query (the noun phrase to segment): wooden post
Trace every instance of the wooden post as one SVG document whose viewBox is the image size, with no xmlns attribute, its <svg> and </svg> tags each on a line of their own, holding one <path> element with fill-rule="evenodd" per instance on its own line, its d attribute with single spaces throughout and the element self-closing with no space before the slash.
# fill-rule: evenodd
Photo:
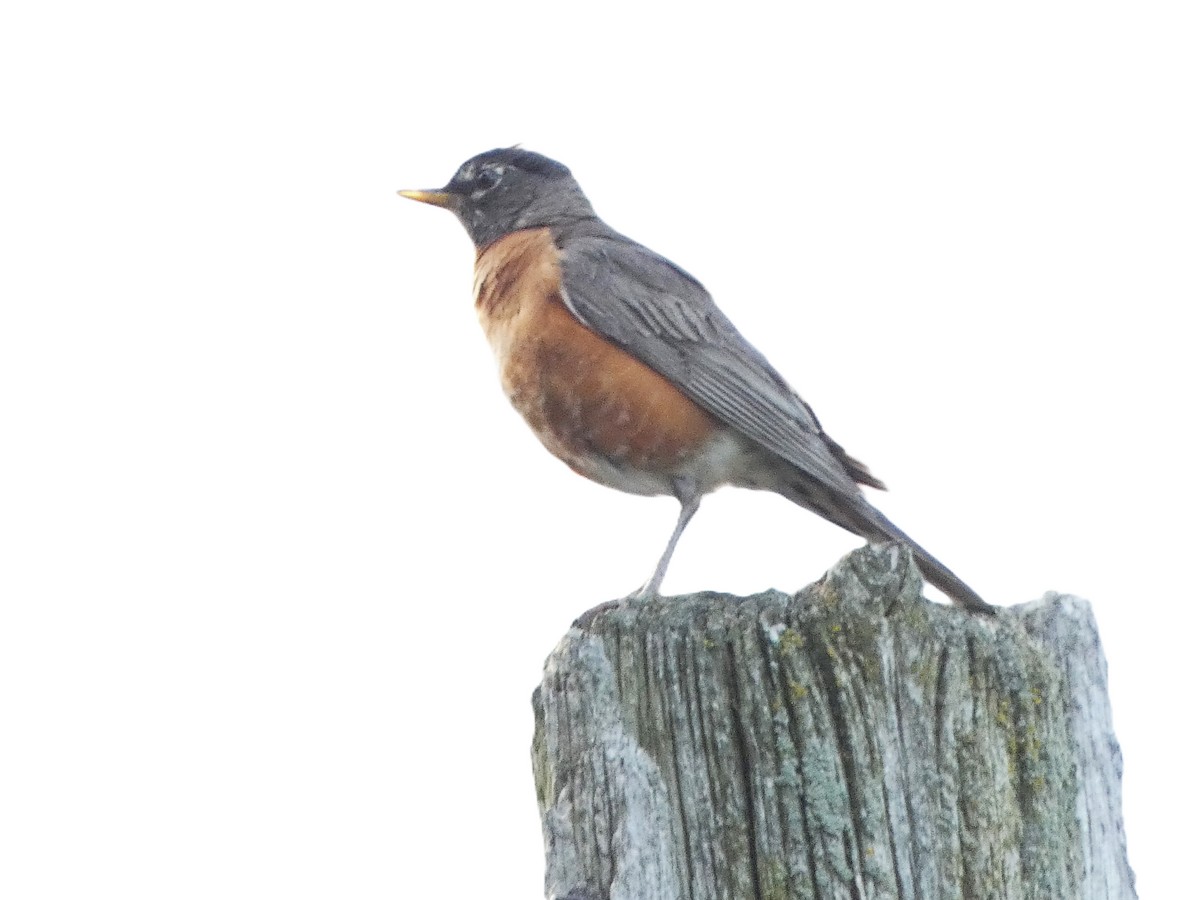
<svg viewBox="0 0 1200 900">
<path fill-rule="evenodd" d="M 1112 731 L 1103 654 L 1088 603 L 1053 593 L 988 620 L 923 600 L 919 574 L 906 550 L 887 546 L 862 548 L 846 557 L 818 583 L 792 596 L 773 591 L 746 598 L 707 594 L 624 604 L 570 630 L 550 656 L 535 697 L 534 773 L 546 842 L 546 897 L 603 900 L 786 900 L 790 898 L 1033 898 L 1135 898 L 1121 818 L 1119 749 Z"/>
</svg>

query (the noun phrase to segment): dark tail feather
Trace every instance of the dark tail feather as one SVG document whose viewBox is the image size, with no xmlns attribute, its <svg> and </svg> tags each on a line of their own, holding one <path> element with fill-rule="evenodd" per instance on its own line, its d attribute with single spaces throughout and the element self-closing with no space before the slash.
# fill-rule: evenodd
<svg viewBox="0 0 1200 900">
<path fill-rule="evenodd" d="M 904 540 L 913 552 L 919 567 L 926 580 L 944 592 L 957 604 L 972 612 L 987 615 L 996 615 L 996 609 L 985 601 L 971 588 L 943 564 L 918 545 L 908 540 Z"/>
<path fill-rule="evenodd" d="M 792 482 L 782 493 L 794 502 L 818 514 L 851 532 L 872 541 L 892 541 L 903 543 L 911 550 L 926 581 L 940 589 L 958 605 L 972 612 L 987 615 L 995 615 L 996 610 L 948 568 L 912 539 L 860 496 L 833 495 L 825 490 L 814 491 L 812 483 Z"/>
<path fill-rule="evenodd" d="M 972 612 L 987 615 L 996 615 L 996 610 L 947 567 L 896 526 L 881 513 L 863 501 L 869 512 L 863 518 L 872 529 L 860 533 L 863 537 L 897 541 L 906 545 L 911 550 L 926 581 L 940 589 L 957 604 Z"/>
</svg>

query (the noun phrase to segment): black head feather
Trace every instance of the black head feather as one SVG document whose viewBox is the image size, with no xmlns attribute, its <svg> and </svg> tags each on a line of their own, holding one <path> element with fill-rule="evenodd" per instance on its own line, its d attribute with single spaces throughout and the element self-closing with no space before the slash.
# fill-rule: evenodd
<svg viewBox="0 0 1200 900">
<path fill-rule="evenodd" d="M 481 248 L 512 232 L 530 228 L 560 226 L 596 216 L 567 166 L 534 152 L 514 147 L 492 150 L 478 155 L 464 163 L 443 190 L 452 196 L 450 207 L 462 222 L 476 246 Z"/>
</svg>

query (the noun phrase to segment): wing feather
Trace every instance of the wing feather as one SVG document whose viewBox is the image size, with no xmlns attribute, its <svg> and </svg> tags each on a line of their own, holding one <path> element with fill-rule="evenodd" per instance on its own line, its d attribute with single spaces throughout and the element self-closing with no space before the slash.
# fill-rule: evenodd
<svg viewBox="0 0 1200 900">
<path fill-rule="evenodd" d="M 838 492 L 858 494 L 855 478 L 869 484 L 878 484 L 862 465 L 846 456 L 839 446 L 825 436 L 814 413 L 758 351 L 746 341 L 696 280 L 662 257 L 592 220 L 587 226 L 559 234 L 566 305 L 579 320 L 675 383 L 687 396 L 725 423 Z"/>
</svg>

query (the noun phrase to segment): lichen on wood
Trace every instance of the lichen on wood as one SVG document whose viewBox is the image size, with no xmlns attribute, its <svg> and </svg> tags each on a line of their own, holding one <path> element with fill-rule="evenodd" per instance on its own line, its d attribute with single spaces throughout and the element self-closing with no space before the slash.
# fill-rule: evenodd
<svg viewBox="0 0 1200 900">
<path fill-rule="evenodd" d="M 819 582 L 794 595 L 770 592 L 744 598 L 711 593 L 622 603 L 570 631 L 551 655 L 535 698 L 534 772 L 547 850 L 546 896 L 627 900 L 782 900 L 786 898 L 1133 898 L 1120 815 L 1120 759 L 1109 717 L 1103 657 L 1087 603 L 1056 594 L 985 619 L 924 600 L 918 571 L 905 549 L 865 547 L 845 558 Z"/>
</svg>

